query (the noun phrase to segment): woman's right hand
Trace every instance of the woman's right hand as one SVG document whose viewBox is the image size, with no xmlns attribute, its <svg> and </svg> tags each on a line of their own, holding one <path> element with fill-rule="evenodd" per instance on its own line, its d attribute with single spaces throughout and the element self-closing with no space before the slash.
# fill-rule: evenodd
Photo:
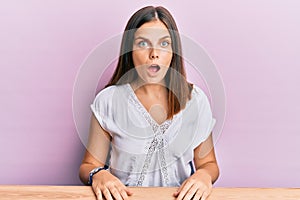
<svg viewBox="0 0 300 200">
<path fill-rule="evenodd" d="M 114 200 L 112 199 L 121 200 L 127 200 L 129 196 L 133 194 L 128 187 L 127 187 L 116 177 L 112 175 L 109 171 L 105 170 L 101 170 L 93 176 L 93 180 L 92 185 L 93 190 L 96 195 L 98 200 L 102 200 L 103 198 L 101 197 L 105 197 L 106 200 Z"/>
</svg>

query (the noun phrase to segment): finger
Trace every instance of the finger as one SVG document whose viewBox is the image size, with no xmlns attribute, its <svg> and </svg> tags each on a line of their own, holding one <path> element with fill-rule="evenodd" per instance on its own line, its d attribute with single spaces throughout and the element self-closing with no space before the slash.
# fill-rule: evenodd
<svg viewBox="0 0 300 200">
<path fill-rule="evenodd" d="M 128 199 L 128 195 L 132 195 L 132 193 L 123 183 L 119 182 L 117 186 L 118 189 L 121 196 L 124 200 L 127 199 Z"/>
<path fill-rule="evenodd" d="M 179 200 L 183 199 L 183 198 L 186 194 L 190 188 L 191 188 L 194 183 L 190 182 L 192 181 L 187 181 L 179 192 L 179 194 L 177 198 L 177 200 Z"/>
<path fill-rule="evenodd" d="M 127 187 L 121 182 L 120 181 L 117 185 L 117 186 L 119 189 L 119 191 L 122 197 L 125 199 L 124 197 L 128 198 L 128 194 L 130 196 L 134 193 L 130 190 L 131 189 Z"/>
<path fill-rule="evenodd" d="M 180 191 L 177 191 L 173 193 L 173 196 L 176 197 L 178 196 L 179 192 Z"/>
<path fill-rule="evenodd" d="M 125 186 L 125 190 L 127 194 L 127 195 L 131 196 L 133 193 L 130 188 L 126 187 Z"/>
<path fill-rule="evenodd" d="M 97 199 L 98 200 L 102 200 L 102 195 L 101 191 L 97 186 L 95 192 Z"/>
<path fill-rule="evenodd" d="M 102 194 L 103 194 L 106 200 L 113 200 L 113 199 L 110 192 L 108 188 L 104 187 L 102 190 Z"/>
<path fill-rule="evenodd" d="M 192 199 L 194 195 L 195 195 L 198 190 L 198 189 L 197 185 L 194 184 L 187 192 L 185 195 L 183 200 L 188 200 Z"/>
<path fill-rule="evenodd" d="M 123 189 L 120 191 L 119 191 L 122 198 L 122 199 L 127 200 L 128 198 L 127 192 Z"/>
<path fill-rule="evenodd" d="M 201 200 L 206 200 L 208 197 L 210 193 L 206 191 L 204 191 L 202 195 Z M 199 197 L 199 199 L 200 199 L 200 198 Z"/>
<path fill-rule="evenodd" d="M 118 188 L 116 187 L 118 186 L 113 185 L 109 185 L 108 188 L 110 191 L 110 192 L 114 198 L 116 200 L 123 200 L 121 196 Z"/>
<path fill-rule="evenodd" d="M 173 193 L 174 198 L 175 197 L 178 196 L 178 195 L 184 186 L 186 182 L 185 180 L 181 185 L 176 191 L 176 192 Z"/>
<path fill-rule="evenodd" d="M 193 198 L 193 200 L 201 200 L 199 199 L 204 200 L 205 200 L 205 197 L 203 197 L 203 190 L 198 189 L 196 193 Z"/>
</svg>

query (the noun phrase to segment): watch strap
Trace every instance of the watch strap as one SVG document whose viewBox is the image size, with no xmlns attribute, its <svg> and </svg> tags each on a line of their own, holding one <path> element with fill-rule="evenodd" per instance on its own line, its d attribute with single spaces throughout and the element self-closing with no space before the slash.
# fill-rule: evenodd
<svg viewBox="0 0 300 200">
<path fill-rule="evenodd" d="M 92 185 L 93 177 L 95 174 L 102 170 L 107 170 L 109 168 L 106 164 L 104 167 L 97 167 L 90 171 L 89 176 L 88 185 Z"/>
</svg>

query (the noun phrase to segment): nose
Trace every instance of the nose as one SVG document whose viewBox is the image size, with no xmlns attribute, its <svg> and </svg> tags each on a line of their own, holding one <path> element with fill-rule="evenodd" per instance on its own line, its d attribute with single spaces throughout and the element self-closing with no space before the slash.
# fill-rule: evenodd
<svg viewBox="0 0 300 200">
<path fill-rule="evenodd" d="M 157 49 L 153 48 L 150 49 L 150 54 L 149 55 L 150 59 L 158 59 L 159 57 L 159 53 Z"/>
</svg>

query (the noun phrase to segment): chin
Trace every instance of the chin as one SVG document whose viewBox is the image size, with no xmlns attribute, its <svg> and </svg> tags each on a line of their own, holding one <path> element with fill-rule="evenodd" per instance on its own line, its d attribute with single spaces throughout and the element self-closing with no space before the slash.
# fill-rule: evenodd
<svg viewBox="0 0 300 200">
<path fill-rule="evenodd" d="M 164 84 L 164 79 L 162 78 L 154 77 L 156 78 L 151 78 L 147 77 L 146 79 L 143 79 L 146 85 L 147 84 Z"/>
</svg>

